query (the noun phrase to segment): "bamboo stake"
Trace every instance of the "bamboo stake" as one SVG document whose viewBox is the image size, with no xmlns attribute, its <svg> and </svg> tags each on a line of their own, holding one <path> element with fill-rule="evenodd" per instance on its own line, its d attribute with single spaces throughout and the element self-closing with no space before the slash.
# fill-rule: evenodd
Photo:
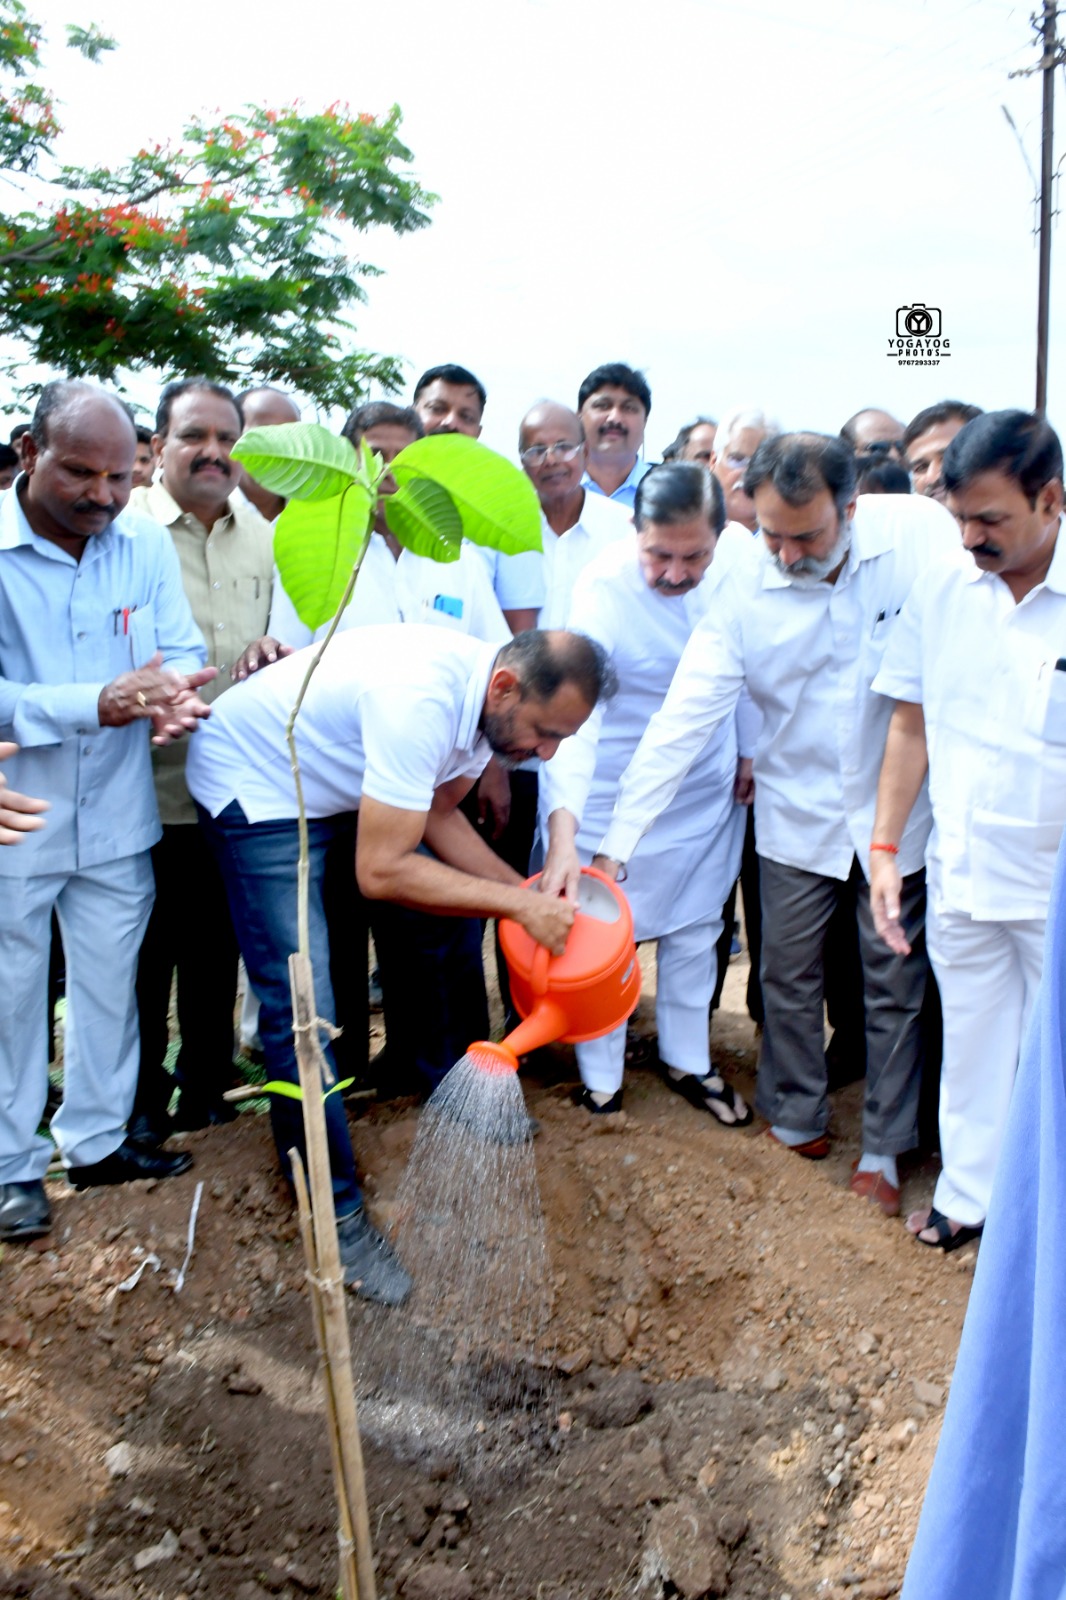
<svg viewBox="0 0 1066 1600">
<path fill-rule="evenodd" d="M 292 1149 L 289 1153 L 297 1199 L 300 1233 L 306 1260 L 316 1338 L 324 1379 L 333 1479 L 340 1520 L 338 1536 L 341 1589 L 345 1600 L 360 1600 L 358 1577 L 355 1560 L 355 1541 L 349 1497 L 344 1472 L 330 1358 L 314 1241 L 312 1213 L 303 1164 L 298 1150 Z"/>
<path fill-rule="evenodd" d="M 315 1258 L 312 1264 L 319 1290 L 327 1358 L 325 1372 L 337 1421 L 337 1441 L 354 1536 L 359 1600 L 377 1600 L 362 1455 L 357 1416 L 342 1268 L 340 1261 L 323 1100 L 325 1063 L 320 1047 L 311 964 L 307 956 L 297 952 L 289 957 L 296 1055 L 300 1079 L 312 1207 Z"/>
</svg>

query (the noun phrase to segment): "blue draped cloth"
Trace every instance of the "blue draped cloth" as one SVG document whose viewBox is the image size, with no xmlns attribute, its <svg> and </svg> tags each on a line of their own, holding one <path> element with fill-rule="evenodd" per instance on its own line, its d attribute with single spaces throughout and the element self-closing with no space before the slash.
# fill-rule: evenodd
<svg viewBox="0 0 1066 1600">
<path fill-rule="evenodd" d="M 1066 840 L 1059 852 L 1046 939 L 1042 982 L 1021 1061 L 940 1440 L 903 1589 L 902 1600 L 1062 1600 L 1066 1593 Z"/>
</svg>

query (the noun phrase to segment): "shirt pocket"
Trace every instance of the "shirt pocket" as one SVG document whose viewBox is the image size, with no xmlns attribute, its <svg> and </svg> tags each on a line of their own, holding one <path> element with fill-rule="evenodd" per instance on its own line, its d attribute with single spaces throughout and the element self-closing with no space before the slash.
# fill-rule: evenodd
<svg viewBox="0 0 1066 1600">
<path fill-rule="evenodd" d="M 228 657 L 231 661 L 252 641 L 266 634 L 269 616 L 271 589 L 271 580 L 255 574 L 234 577 L 226 584 L 227 610 L 230 614 L 224 617 Z"/>
<path fill-rule="evenodd" d="M 113 658 L 115 674 L 144 667 L 150 662 L 157 649 L 156 625 L 153 604 L 149 602 L 116 612 L 114 622 Z"/>
</svg>

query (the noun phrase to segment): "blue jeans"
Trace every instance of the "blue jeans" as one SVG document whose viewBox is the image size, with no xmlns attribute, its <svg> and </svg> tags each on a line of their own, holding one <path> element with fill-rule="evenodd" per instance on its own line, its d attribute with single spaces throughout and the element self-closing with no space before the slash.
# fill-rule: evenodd
<svg viewBox="0 0 1066 1600">
<path fill-rule="evenodd" d="M 298 1083 L 288 962 L 298 943 L 297 889 L 298 827 L 295 819 L 250 823 L 237 802 L 232 802 L 214 819 L 198 806 L 200 818 L 218 861 L 227 892 L 233 922 L 250 981 L 260 1001 L 259 1031 L 269 1078 Z M 335 1023 L 336 1013 L 331 977 L 327 905 L 333 894 L 343 895 L 349 920 L 364 908 L 354 877 L 356 815 L 345 814 L 309 821 L 309 931 L 317 1016 Z M 324 1103 L 335 1207 L 339 1217 L 349 1214 L 361 1204 L 354 1154 L 341 1094 L 329 1094 Z M 284 1173 L 291 1178 L 287 1151 L 296 1147 L 307 1167 L 301 1102 L 273 1094 L 270 1099 L 272 1127 Z M 323 1037 L 323 1050 L 331 1071 L 336 1071 L 332 1048 Z M 364 932 L 364 966 L 352 979 L 366 988 Z"/>
</svg>

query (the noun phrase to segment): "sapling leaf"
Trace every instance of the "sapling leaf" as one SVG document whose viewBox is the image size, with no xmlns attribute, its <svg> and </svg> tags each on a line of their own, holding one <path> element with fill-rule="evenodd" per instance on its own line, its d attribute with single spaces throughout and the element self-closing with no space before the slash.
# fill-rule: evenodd
<svg viewBox="0 0 1066 1600">
<path fill-rule="evenodd" d="M 230 454 L 245 467 L 252 478 L 272 493 L 303 502 L 335 498 L 356 479 L 360 460 L 349 440 L 339 437 L 320 424 L 303 422 L 250 429 L 239 438 Z"/>
<path fill-rule="evenodd" d="M 396 456 L 389 469 L 398 485 L 398 492 L 387 504 L 400 499 L 415 482 L 430 480 L 445 491 L 459 518 L 463 537 L 507 554 L 541 550 L 541 511 L 536 493 L 526 474 L 503 457 L 463 434 L 437 434 L 411 443 Z M 389 526 L 403 543 L 402 535 L 389 517 Z M 436 530 L 451 543 L 452 531 Z M 428 510 L 428 496 L 423 495 Z"/>
<path fill-rule="evenodd" d="M 300 1101 L 304 1098 L 301 1086 L 277 1079 L 261 1085 L 262 1094 L 275 1094 Z M 335 1084 L 323 1093 L 323 1100 L 331 1095 L 346 1089 L 354 1083 L 355 1079 L 350 1077 Z"/>
<path fill-rule="evenodd" d="M 350 483 L 343 493 L 329 500 L 289 501 L 275 527 L 274 554 L 282 583 L 301 621 L 314 632 L 333 618 L 368 533 L 373 505 L 370 494 L 360 483 Z"/>
<path fill-rule="evenodd" d="M 463 534 L 462 519 L 454 500 L 442 485 L 428 478 L 412 476 L 394 492 L 383 497 L 384 513 L 390 531 L 400 543 L 417 555 L 427 557 L 442 563 L 455 562 L 459 557 Z"/>
</svg>

